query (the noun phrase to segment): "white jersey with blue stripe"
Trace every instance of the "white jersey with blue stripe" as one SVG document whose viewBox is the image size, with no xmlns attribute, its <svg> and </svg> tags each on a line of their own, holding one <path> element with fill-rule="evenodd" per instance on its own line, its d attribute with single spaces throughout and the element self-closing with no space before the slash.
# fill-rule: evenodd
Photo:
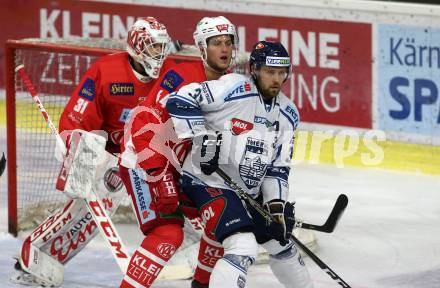
<svg viewBox="0 0 440 288">
<path fill-rule="evenodd" d="M 276 199 L 287 199 L 288 187 L 287 182 L 293 149 L 294 141 L 294 132 L 299 122 L 299 115 L 296 107 L 282 92 L 270 101 L 264 101 L 251 79 L 239 74 L 228 74 L 217 80 L 189 84 L 183 87 L 178 91 L 170 95 L 166 106 L 174 124 L 176 132 L 179 138 L 192 138 L 197 134 L 207 130 L 221 131 L 223 137 L 219 161 L 220 167 L 235 181 L 250 194 L 255 198 L 261 191 L 265 201 Z M 208 186 L 223 188 L 229 188 L 216 173 L 209 176 L 203 174 L 192 156 L 198 150 L 193 147 L 193 151 L 188 156 L 183 165 L 183 173 Z"/>
</svg>

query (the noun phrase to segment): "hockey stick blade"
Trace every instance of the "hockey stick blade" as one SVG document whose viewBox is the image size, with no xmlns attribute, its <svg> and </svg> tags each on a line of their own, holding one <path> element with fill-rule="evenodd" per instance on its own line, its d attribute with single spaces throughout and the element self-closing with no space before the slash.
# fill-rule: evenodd
<svg viewBox="0 0 440 288">
<path fill-rule="evenodd" d="M 334 230 L 337 224 L 344 212 L 348 204 L 348 197 L 344 194 L 340 194 L 337 199 L 331 212 L 325 223 L 322 225 L 317 225 L 306 223 L 298 222 L 295 227 L 301 228 L 319 231 L 319 232 L 332 233 Z"/>
<path fill-rule="evenodd" d="M 6 159 L 4 154 L 4 152 L 0 161 L 0 177 L 3 174 L 6 166 Z"/>
</svg>

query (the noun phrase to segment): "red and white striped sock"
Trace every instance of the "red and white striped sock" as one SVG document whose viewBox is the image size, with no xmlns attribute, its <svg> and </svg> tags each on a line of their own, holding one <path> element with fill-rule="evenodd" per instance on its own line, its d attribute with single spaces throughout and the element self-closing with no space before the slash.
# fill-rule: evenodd
<svg viewBox="0 0 440 288">
<path fill-rule="evenodd" d="M 122 288 L 133 288 L 150 287 L 158 276 L 162 269 L 180 246 L 183 240 L 183 232 L 181 226 L 176 224 L 170 224 L 157 227 L 150 231 L 132 257 L 130 261 L 129 266 L 120 286 Z"/>
<path fill-rule="evenodd" d="M 201 238 L 200 246 L 199 247 L 198 262 L 197 266 L 195 270 L 194 279 L 200 283 L 200 284 L 204 284 L 208 285 L 211 273 L 216 263 L 219 259 L 223 257 L 224 252 L 222 244 L 213 239 L 213 236 L 208 236 L 204 233 Z"/>
</svg>

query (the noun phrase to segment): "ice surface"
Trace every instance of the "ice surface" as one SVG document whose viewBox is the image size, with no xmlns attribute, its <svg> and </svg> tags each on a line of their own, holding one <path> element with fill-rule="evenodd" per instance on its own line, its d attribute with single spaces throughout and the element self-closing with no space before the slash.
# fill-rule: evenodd
<svg viewBox="0 0 440 288">
<path fill-rule="evenodd" d="M 424 287 L 428 288 L 440 287 L 440 177 L 391 172 L 382 170 L 371 170 L 347 168 L 340 169 L 333 166 L 301 164 L 295 166 L 291 174 L 292 197 L 297 201 L 296 212 L 305 222 L 321 224 L 327 216 L 338 194 L 345 193 L 349 198 L 349 205 L 336 230 L 331 234 L 317 233 L 319 248 L 316 254 L 352 287 L 363 288 Z M 88 247 L 67 265 L 64 287 L 117 287 L 122 276 L 110 253 L 98 236 Z M 0 287 L 20 287 L 7 282 L 13 265 L 13 255 L 18 253 L 23 235 L 18 240 L 7 234 L 6 201 L 5 195 L 0 196 Z M 280 287 L 268 266 L 261 265 L 250 268 L 247 287 Z M 305 259 L 316 288 L 339 287 L 331 278 L 317 267 L 310 259 Z M 121 235 L 131 249 L 135 249 L 141 238 L 135 226 L 119 226 Z M 189 287 L 189 281 L 159 281 L 153 287 L 174 288 Z M 2 185 L 6 179 L 1 179 Z"/>
</svg>

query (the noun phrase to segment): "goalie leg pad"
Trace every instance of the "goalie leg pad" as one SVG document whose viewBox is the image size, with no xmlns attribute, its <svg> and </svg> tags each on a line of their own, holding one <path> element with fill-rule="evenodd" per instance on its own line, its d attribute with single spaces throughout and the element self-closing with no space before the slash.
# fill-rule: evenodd
<svg viewBox="0 0 440 288">
<path fill-rule="evenodd" d="M 31 243 L 30 238 L 27 238 L 23 245 L 21 257 L 17 260 L 21 269 L 25 273 L 27 273 L 33 277 L 26 277 L 27 281 L 44 286 L 51 287 L 57 287 L 61 285 L 63 281 L 64 273 L 64 267 L 62 264 L 45 253 L 41 252 L 38 248 Z"/>
<path fill-rule="evenodd" d="M 82 199 L 71 199 L 61 208 L 56 210 L 32 232 L 25 241 L 22 247 L 22 256 L 20 260 L 24 265 L 28 262 L 24 258 L 33 259 L 29 254 L 29 247 L 25 246 L 29 244 L 42 254 L 39 260 L 42 265 L 53 268 L 47 268 L 47 270 L 56 269 L 59 264 L 65 264 L 84 248 L 99 232 L 91 215 Z M 118 175 L 117 157 L 107 153 L 107 161 L 98 167 L 94 183 L 95 191 L 97 191 L 101 198 L 109 215 L 113 215 L 120 204 L 126 196 L 126 192 Z M 35 273 L 32 269 L 26 272 Z M 55 263 L 47 257 L 55 259 Z"/>
<path fill-rule="evenodd" d="M 131 259 L 125 276 L 124 277 L 120 286 L 122 288 L 145 287 L 150 287 L 158 276 L 160 272 L 182 243 L 183 239 L 183 231 L 180 225 L 173 224 L 163 225 L 164 226 L 157 227 L 150 231 L 141 244 L 141 246 L 136 250 Z"/>
</svg>

